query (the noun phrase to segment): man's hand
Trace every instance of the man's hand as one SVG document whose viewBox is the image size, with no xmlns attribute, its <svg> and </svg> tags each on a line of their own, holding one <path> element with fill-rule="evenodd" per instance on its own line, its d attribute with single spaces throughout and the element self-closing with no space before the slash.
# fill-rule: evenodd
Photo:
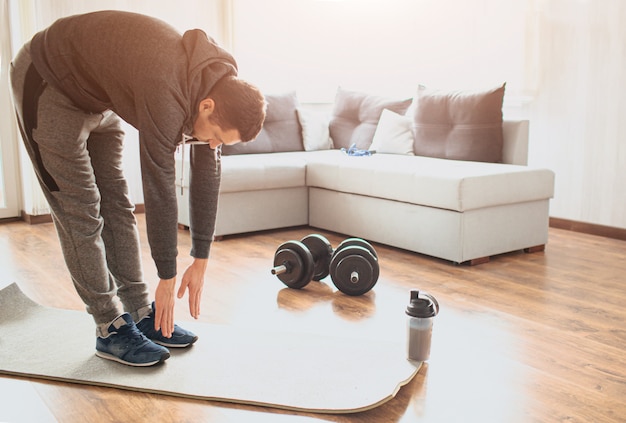
<svg viewBox="0 0 626 423">
<path fill-rule="evenodd" d="M 204 282 L 204 276 L 208 261 L 208 259 L 202 259 L 194 258 L 193 262 L 184 272 L 180 287 L 178 291 L 178 298 L 182 298 L 184 296 L 185 290 L 189 289 L 189 309 L 191 316 L 197 319 L 200 314 L 201 295 L 202 293 Z"/>
<path fill-rule="evenodd" d="M 160 330 L 164 336 L 170 338 L 174 330 L 174 294 L 176 282 L 176 277 L 169 279 L 161 279 L 157 287 L 155 295 L 155 330 Z"/>
</svg>

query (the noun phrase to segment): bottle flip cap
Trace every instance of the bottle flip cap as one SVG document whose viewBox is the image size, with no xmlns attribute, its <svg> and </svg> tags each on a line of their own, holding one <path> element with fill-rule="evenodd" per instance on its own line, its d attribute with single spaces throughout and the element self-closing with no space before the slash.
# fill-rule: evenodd
<svg viewBox="0 0 626 423">
<path fill-rule="evenodd" d="M 439 313 L 439 305 L 436 299 L 432 295 L 416 290 L 412 290 L 411 293 L 410 302 L 406 310 L 406 314 L 413 317 L 424 318 L 434 317 Z"/>
</svg>

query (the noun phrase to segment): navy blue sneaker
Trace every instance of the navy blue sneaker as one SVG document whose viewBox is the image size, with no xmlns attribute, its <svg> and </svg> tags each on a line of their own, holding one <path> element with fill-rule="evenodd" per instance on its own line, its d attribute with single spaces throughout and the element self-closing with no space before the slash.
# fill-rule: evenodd
<svg viewBox="0 0 626 423">
<path fill-rule="evenodd" d="M 108 336 L 104 337 L 98 336 L 96 343 L 96 355 L 103 358 L 119 362 L 127 365 L 144 367 L 154 365 L 164 361 L 171 356 L 168 349 L 161 346 L 157 345 L 146 337 L 143 333 L 138 330 L 130 315 L 125 313 L 112 322 L 108 329 Z"/>
<path fill-rule="evenodd" d="M 161 331 L 154 330 L 154 311 L 155 305 L 153 301 L 152 306 L 152 311 L 148 315 L 137 322 L 137 327 L 147 338 L 160 345 L 170 348 L 182 348 L 187 347 L 197 341 L 198 336 L 191 332 L 182 328 L 177 325 L 174 325 L 174 331 L 170 338 L 163 336 Z"/>
</svg>

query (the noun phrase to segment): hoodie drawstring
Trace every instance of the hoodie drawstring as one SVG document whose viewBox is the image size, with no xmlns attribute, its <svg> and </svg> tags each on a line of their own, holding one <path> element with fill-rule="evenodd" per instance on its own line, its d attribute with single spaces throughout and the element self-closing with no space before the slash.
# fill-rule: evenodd
<svg viewBox="0 0 626 423">
<path fill-rule="evenodd" d="M 181 172 L 180 177 L 181 197 L 184 193 L 185 161 L 186 161 L 185 152 L 185 145 L 189 145 L 200 144 L 209 145 L 209 143 L 204 141 L 200 141 L 193 137 L 183 133 L 181 142 L 177 145 L 181 148 Z M 216 175 L 219 171 L 219 163 L 221 159 L 221 145 L 217 146 L 214 150 L 216 166 Z"/>
<path fill-rule="evenodd" d="M 185 146 L 187 142 L 193 140 L 194 138 L 184 133 L 182 135 L 182 140 L 179 146 L 183 146 L 181 148 L 181 166 L 180 183 L 181 193 L 180 191 L 181 197 L 184 193 L 184 189 L 185 163 L 186 159 L 185 154 Z"/>
</svg>

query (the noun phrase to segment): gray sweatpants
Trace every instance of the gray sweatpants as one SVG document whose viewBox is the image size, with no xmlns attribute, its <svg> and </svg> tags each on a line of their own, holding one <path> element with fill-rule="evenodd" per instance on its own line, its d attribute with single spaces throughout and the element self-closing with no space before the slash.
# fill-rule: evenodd
<svg viewBox="0 0 626 423">
<path fill-rule="evenodd" d="M 42 80 L 33 66 L 28 43 L 20 51 L 12 63 L 10 75 L 15 106 L 23 140 L 44 194 L 49 204 L 67 267 L 77 291 L 98 326 L 98 333 L 106 334 L 106 325 L 121 314 L 116 295 L 123 305 L 123 309 L 137 319 L 139 311 L 143 314 L 150 303 L 148 288 L 143 281 L 137 225 L 122 168 L 123 133 L 119 116 L 110 111 L 99 113 L 89 113 L 78 108 L 62 93 Z"/>
</svg>

